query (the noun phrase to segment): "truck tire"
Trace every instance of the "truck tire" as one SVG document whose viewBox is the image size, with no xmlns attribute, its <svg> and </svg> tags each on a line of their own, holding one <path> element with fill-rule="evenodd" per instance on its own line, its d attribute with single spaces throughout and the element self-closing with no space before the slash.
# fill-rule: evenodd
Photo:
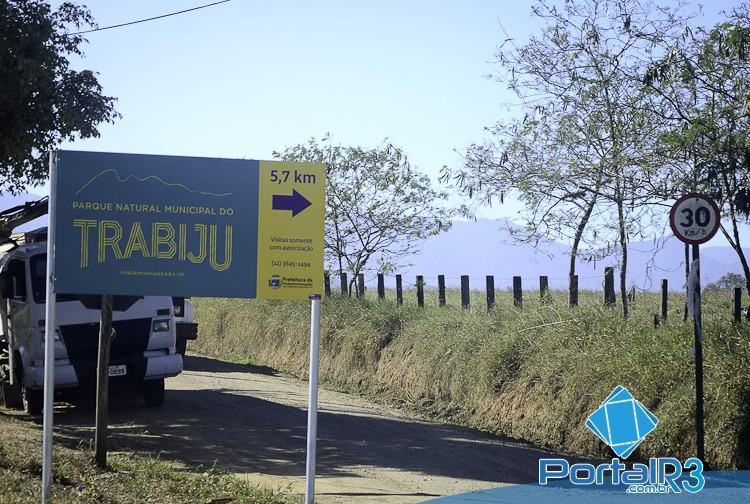
<svg viewBox="0 0 750 504">
<path fill-rule="evenodd" d="M 9 382 L 3 382 L 0 385 L 0 398 L 4 407 L 11 409 L 18 409 L 22 407 L 21 387 L 17 384 L 11 386 Z"/>
<path fill-rule="evenodd" d="M 160 379 L 156 380 L 148 380 L 143 383 L 143 393 L 145 402 L 147 406 L 152 407 L 163 406 L 165 399 L 165 386 L 164 379 Z"/>
<path fill-rule="evenodd" d="M 24 412 L 27 414 L 36 416 L 42 414 L 43 404 L 43 389 L 33 389 L 26 387 L 22 387 L 21 395 Z"/>
<path fill-rule="evenodd" d="M 183 356 L 184 356 L 186 351 L 187 341 L 186 339 L 178 339 L 176 342 L 176 352 Z"/>
</svg>

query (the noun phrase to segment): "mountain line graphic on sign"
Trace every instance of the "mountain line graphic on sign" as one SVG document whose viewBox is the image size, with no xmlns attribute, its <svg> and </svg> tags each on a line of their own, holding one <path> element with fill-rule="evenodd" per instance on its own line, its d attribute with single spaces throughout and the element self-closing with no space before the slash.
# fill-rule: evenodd
<svg viewBox="0 0 750 504">
<path fill-rule="evenodd" d="M 205 192 L 193 189 L 181 183 L 175 182 L 168 182 L 155 175 L 151 175 L 144 177 L 140 177 L 131 174 L 123 178 L 116 169 L 105 169 L 87 181 L 74 195 L 77 196 L 98 179 L 110 173 L 114 174 L 116 181 L 120 183 L 125 183 L 131 180 L 136 180 L 139 182 L 156 181 L 167 187 L 178 187 L 191 193 L 208 196 L 221 197 L 229 196 L 233 193 L 219 193 Z"/>
</svg>

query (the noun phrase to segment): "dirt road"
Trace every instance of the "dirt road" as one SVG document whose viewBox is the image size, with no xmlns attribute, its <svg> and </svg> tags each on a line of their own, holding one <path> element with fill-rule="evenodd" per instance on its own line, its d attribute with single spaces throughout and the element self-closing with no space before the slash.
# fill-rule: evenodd
<svg viewBox="0 0 750 504">
<path fill-rule="evenodd" d="M 185 360 L 185 373 L 167 381 L 167 402 L 162 408 L 146 409 L 138 395 L 113 397 L 110 412 L 112 450 L 160 453 L 162 458 L 184 463 L 187 470 L 199 470 L 195 466 L 209 467 L 214 464 L 254 481 L 279 487 L 289 486 L 301 494 L 304 490 L 307 383 L 275 373 L 270 369 L 230 363 L 199 356 L 188 356 Z M 518 442 L 455 427 L 434 424 L 412 419 L 400 411 L 383 407 L 351 395 L 321 390 L 319 422 L 317 500 L 322 503 L 408 503 L 511 483 L 533 482 L 536 478 L 537 459 L 548 453 Z M 90 401 L 79 401 L 56 412 L 56 432 L 63 442 L 73 444 L 93 438 L 94 407 Z"/>
</svg>

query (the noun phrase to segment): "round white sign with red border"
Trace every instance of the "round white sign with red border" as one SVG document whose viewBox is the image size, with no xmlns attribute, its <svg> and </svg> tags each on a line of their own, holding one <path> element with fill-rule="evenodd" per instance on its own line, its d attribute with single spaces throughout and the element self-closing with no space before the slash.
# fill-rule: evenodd
<svg viewBox="0 0 750 504">
<path fill-rule="evenodd" d="M 720 211 L 713 199 L 698 193 L 688 193 L 679 198 L 672 207 L 670 213 L 670 226 L 675 236 L 683 242 L 690 244 L 701 244 L 710 240 L 718 231 L 720 224 Z"/>
</svg>

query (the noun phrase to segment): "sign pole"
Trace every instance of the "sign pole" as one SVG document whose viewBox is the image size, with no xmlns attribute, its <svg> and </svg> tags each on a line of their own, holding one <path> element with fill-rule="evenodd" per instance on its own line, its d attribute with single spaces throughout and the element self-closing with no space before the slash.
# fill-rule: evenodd
<svg viewBox="0 0 750 504">
<path fill-rule="evenodd" d="M 102 295 L 101 300 L 101 309 L 97 369 L 97 392 L 95 434 L 95 459 L 97 467 L 103 469 L 107 468 L 107 444 L 109 381 L 109 362 L 112 331 L 112 321 L 113 299 L 112 295 Z"/>
<path fill-rule="evenodd" d="M 670 211 L 670 226 L 674 234 L 678 239 L 686 244 L 685 251 L 686 264 L 689 258 L 688 245 L 692 246 L 692 267 L 685 266 L 689 273 L 688 278 L 688 299 L 686 305 L 686 314 L 691 312 L 694 322 L 695 342 L 694 346 L 696 389 L 695 421 L 697 458 L 705 464 L 704 427 L 704 404 L 703 369 L 701 288 L 700 283 L 700 254 L 699 245 L 708 241 L 715 235 L 720 227 L 721 213 L 719 208 L 712 198 L 695 192 L 691 192 L 683 195 L 676 200 Z"/>
<path fill-rule="evenodd" d="M 318 405 L 319 357 L 320 317 L 320 310 L 321 296 L 313 293 L 310 297 L 311 303 L 311 328 L 309 382 L 308 417 L 307 434 L 306 484 L 305 504 L 314 504 L 314 499 L 315 470 L 316 462 L 317 418 Z"/>
<path fill-rule="evenodd" d="M 51 150 L 49 154 L 50 194 L 48 205 L 49 222 L 47 236 L 47 277 L 46 294 L 45 335 L 43 427 L 42 499 L 43 504 L 49 503 L 51 499 L 53 444 L 54 377 L 56 316 L 55 274 L 55 231 L 57 167 L 57 153 Z"/>
<path fill-rule="evenodd" d="M 697 458 L 704 462 L 704 404 L 703 381 L 703 360 L 702 337 L 702 319 L 701 296 L 700 271 L 700 260 L 699 244 L 692 244 L 692 259 L 697 271 L 695 276 L 696 280 L 694 287 L 694 310 L 695 354 L 696 380 L 696 411 L 695 416 L 696 432 Z"/>
</svg>

